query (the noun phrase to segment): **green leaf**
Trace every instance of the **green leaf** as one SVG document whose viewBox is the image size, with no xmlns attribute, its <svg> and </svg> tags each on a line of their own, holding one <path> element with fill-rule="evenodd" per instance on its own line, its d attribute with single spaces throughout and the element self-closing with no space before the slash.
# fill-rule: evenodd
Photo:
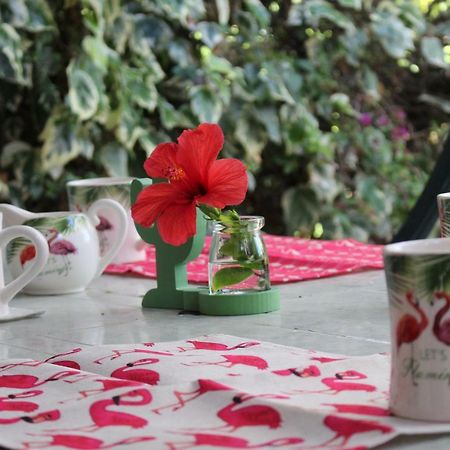
<svg viewBox="0 0 450 450">
<path fill-rule="evenodd" d="M 6 23 L 2 23 L 0 26 L 0 79 L 1 79 L 22 85 L 29 85 L 30 81 L 29 77 L 25 72 L 25 67 L 23 63 L 24 54 L 22 48 L 22 43 L 19 35 L 13 27 Z"/>
<path fill-rule="evenodd" d="M 45 124 L 44 129 L 39 137 L 43 144 L 41 151 L 42 165 L 43 170 L 49 171 L 54 180 L 62 174 L 65 165 L 79 155 L 83 155 L 90 159 L 94 150 L 92 142 L 87 138 L 86 133 L 68 112 L 61 108 L 56 108 Z"/>
<path fill-rule="evenodd" d="M 264 63 L 262 68 L 258 74 L 258 78 L 263 82 L 266 87 L 268 94 L 273 100 L 277 100 L 285 102 L 294 105 L 296 102 L 287 88 L 283 78 L 280 72 L 278 65 L 272 62 Z"/>
<path fill-rule="evenodd" d="M 132 101 L 148 111 L 152 112 L 155 108 L 157 104 L 158 93 L 155 86 L 152 81 L 150 77 L 145 80 L 136 80 L 130 81 L 127 87 L 131 97 L 130 98 Z"/>
<path fill-rule="evenodd" d="M 283 214 L 290 234 L 300 229 L 302 234 L 309 235 L 312 231 L 312 225 L 317 221 L 319 210 L 317 206 L 319 202 L 314 191 L 309 186 L 298 186 L 285 191 L 282 198 L 282 204 Z"/>
<path fill-rule="evenodd" d="M 224 37 L 225 37 L 221 27 L 217 24 L 212 22 L 201 22 L 197 24 L 196 30 L 201 33 L 201 39 L 209 48 L 213 48 L 223 41 Z"/>
<path fill-rule="evenodd" d="M 446 99 L 434 95 L 428 94 L 423 94 L 419 96 L 419 100 L 436 107 L 440 109 L 447 114 L 450 114 L 450 101 Z"/>
<path fill-rule="evenodd" d="M 92 61 L 103 73 L 107 71 L 108 66 L 110 58 L 118 61 L 118 54 L 110 48 L 100 39 L 96 37 L 90 36 L 86 36 L 83 40 L 82 44 L 83 48 Z"/>
<path fill-rule="evenodd" d="M 242 267 L 254 270 L 263 270 L 267 266 L 267 262 L 263 260 L 250 261 L 246 261 L 240 260 L 239 263 Z"/>
<path fill-rule="evenodd" d="M 51 8 L 49 6 L 46 0 L 34 0 L 30 1 L 28 0 L 27 3 L 29 18 L 27 22 L 24 27 L 28 31 L 37 33 L 55 28 L 55 24 Z M 14 2 L 16 0 L 11 0 Z"/>
<path fill-rule="evenodd" d="M 448 67 L 449 65 L 444 58 L 444 52 L 442 44 L 440 40 L 436 37 L 432 37 L 424 36 L 421 41 L 421 48 L 422 54 L 427 61 L 432 65 L 437 67 L 444 68 Z"/>
<path fill-rule="evenodd" d="M 332 6 L 331 2 L 326 2 L 322 0 L 310 0 L 304 3 L 304 15 L 306 22 L 316 27 L 319 26 L 320 22 L 324 19 L 328 20 L 339 27 L 348 30 L 354 30 L 355 28 L 352 21 L 345 15 Z"/>
<path fill-rule="evenodd" d="M 377 100 L 380 98 L 379 83 L 378 77 L 376 73 L 367 66 L 363 66 L 362 71 L 362 84 L 365 92 L 369 95 L 375 100 Z"/>
<path fill-rule="evenodd" d="M 269 12 L 260 0 L 244 0 L 245 6 L 256 19 L 260 26 L 265 27 L 269 26 L 271 17 Z"/>
<path fill-rule="evenodd" d="M 236 126 L 235 131 L 235 137 L 245 149 L 247 158 L 251 161 L 257 164 L 260 164 L 262 151 L 267 141 L 267 137 L 263 133 L 259 132 L 260 126 L 249 118 L 245 117 L 241 117 Z"/>
<path fill-rule="evenodd" d="M 253 275 L 253 271 L 251 269 L 242 267 L 232 267 L 221 269 L 214 274 L 212 282 L 212 287 L 215 292 L 225 287 L 234 285 L 238 284 Z"/>
<path fill-rule="evenodd" d="M 134 28 L 131 40 L 131 47 L 140 55 L 145 56 L 152 54 L 153 50 L 167 45 L 173 37 L 173 33 L 169 26 L 162 20 L 156 17 L 148 16 L 141 14 L 137 14 L 133 16 L 134 22 Z"/>
<path fill-rule="evenodd" d="M 227 24 L 230 18 L 230 5 L 229 0 L 215 0 L 217 12 L 218 12 L 218 20 L 219 24 L 223 25 Z"/>
<path fill-rule="evenodd" d="M 9 13 L 8 23 L 17 28 L 24 27 L 29 21 L 29 12 L 25 0 L 6 0 L 5 2 L 8 9 Z"/>
<path fill-rule="evenodd" d="M 281 143 L 281 138 L 280 125 L 277 110 L 274 106 L 267 106 L 265 107 L 257 108 L 255 117 L 266 129 L 272 142 Z"/>
<path fill-rule="evenodd" d="M 128 176 L 128 154 L 126 149 L 115 142 L 112 142 L 107 144 L 100 149 L 100 160 L 110 176 L 118 176 L 116 177 Z"/>
<path fill-rule="evenodd" d="M 380 219 L 386 216 L 386 213 L 389 213 L 391 209 L 391 205 L 387 201 L 385 194 L 378 186 L 377 179 L 372 176 L 367 176 L 363 174 L 359 174 L 356 178 L 356 187 L 357 195 L 375 211 Z"/>
<path fill-rule="evenodd" d="M 210 122 L 214 123 L 218 122 L 222 114 L 222 106 L 220 102 L 217 98 L 208 88 L 204 87 L 200 87 L 192 89 L 191 103 L 191 107 L 193 112 L 198 118 L 200 122 Z"/>
<path fill-rule="evenodd" d="M 240 253 L 240 240 L 239 236 L 232 234 L 231 234 L 229 239 L 222 245 L 221 246 L 219 252 L 224 255 L 232 257 L 234 259 L 238 259 L 237 257 Z"/>
<path fill-rule="evenodd" d="M 362 9 L 362 0 L 338 0 L 338 3 L 344 7 L 353 8 L 351 9 L 360 10 Z"/>
<path fill-rule="evenodd" d="M 394 58 L 401 58 L 405 56 L 407 51 L 414 49 L 414 32 L 403 23 L 400 19 L 389 13 L 375 13 L 371 15 L 372 23 L 371 28 L 383 47 L 387 54 Z"/>
<path fill-rule="evenodd" d="M 88 73 L 77 69 L 73 69 L 70 65 L 68 71 L 69 86 L 70 86 L 67 98 L 68 99 L 68 103 L 71 109 L 81 120 L 85 120 L 91 118 L 96 112 L 101 98 L 94 81 Z"/>
<path fill-rule="evenodd" d="M 6 259 L 8 264 L 10 264 L 11 263 L 13 259 L 21 249 L 28 245 L 31 245 L 31 241 L 25 238 L 20 237 L 15 239 L 8 243 L 6 250 Z"/>
<path fill-rule="evenodd" d="M 351 116 L 355 115 L 355 111 L 351 105 L 349 96 L 347 94 L 340 92 L 336 92 L 330 96 L 330 102 L 332 106 L 335 110 Z"/>
</svg>

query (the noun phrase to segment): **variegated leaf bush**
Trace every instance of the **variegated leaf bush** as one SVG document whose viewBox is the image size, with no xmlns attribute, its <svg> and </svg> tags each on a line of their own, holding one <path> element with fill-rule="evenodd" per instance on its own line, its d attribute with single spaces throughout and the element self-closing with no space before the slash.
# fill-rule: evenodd
<svg viewBox="0 0 450 450">
<path fill-rule="evenodd" d="M 450 5 L 448 0 L 118 0 L 0 0 L 0 98 L 1 198 L 35 210 L 65 208 L 65 182 L 70 179 L 109 175 L 143 176 L 142 163 L 158 142 L 173 141 L 182 129 L 207 121 L 220 123 L 227 137 L 223 156 L 240 157 L 248 164 L 252 188 L 241 210 L 266 216 L 266 231 L 324 238 L 350 237 L 378 242 L 388 241 L 419 194 L 440 149 L 450 115 Z"/>
</svg>

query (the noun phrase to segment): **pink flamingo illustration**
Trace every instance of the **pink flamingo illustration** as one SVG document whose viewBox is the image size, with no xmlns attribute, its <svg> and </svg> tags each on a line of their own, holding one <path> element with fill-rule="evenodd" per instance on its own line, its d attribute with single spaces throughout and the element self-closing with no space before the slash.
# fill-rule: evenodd
<svg viewBox="0 0 450 450">
<path fill-rule="evenodd" d="M 450 296 L 445 292 L 436 292 L 434 295 L 437 299 L 446 301 L 444 305 L 437 313 L 434 320 L 433 329 L 433 333 L 437 339 L 441 342 L 446 345 L 450 345 L 450 318 L 447 318 L 444 322 L 443 319 L 450 308 Z"/>
<path fill-rule="evenodd" d="M 234 389 L 229 386 L 209 379 L 199 379 L 198 382 L 199 387 L 195 391 L 185 392 L 174 391 L 174 395 L 179 402 L 171 404 L 152 410 L 158 414 L 163 410 L 171 407 L 173 412 L 183 407 L 187 403 L 195 399 L 200 396 L 209 392 L 220 391 L 228 391 Z"/>
<path fill-rule="evenodd" d="M 26 245 L 28 246 L 24 247 L 20 253 L 19 259 L 22 267 L 26 264 L 26 262 L 34 259 L 36 255 L 36 251 L 34 245 Z"/>
<path fill-rule="evenodd" d="M 67 429 L 47 430 L 51 432 L 72 431 L 95 431 L 102 428 L 111 426 L 116 427 L 128 427 L 136 429 L 141 428 L 148 424 L 147 420 L 141 417 L 131 414 L 119 411 L 112 411 L 107 408 L 114 406 L 141 406 L 149 404 L 152 400 L 152 395 L 147 389 L 139 388 L 125 393 L 114 396 L 109 399 L 99 400 L 91 404 L 89 411 L 93 424 L 85 427 Z"/>
<path fill-rule="evenodd" d="M 217 412 L 217 416 L 227 424 L 224 428 L 230 428 L 230 431 L 234 431 L 240 427 L 251 426 L 267 426 L 268 428 L 275 429 L 281 427 L 281 417 L 278 411 L 270 406 L 262 405 L 252 405 L 236 408 L 245 401 L 262 396 L 251 395 L 249 396 L 239 395 L 234 397 L 232 403 Z M 286 397 L 273 395 L 272 398 L 288 398 Z"/>
<path fill-rule="evenodd" d="M 317 357 L 311 357 L 310 360 L 317 361 L 321 363 L 327 363 L 339 361 L 345 360 L 347 358 L 335 358 L 319 356 Z"/>
<path fill-rule="evenodd" d="M 331 430 L 335 432 L 335 436 L 320 445 L 320 448 L 330 444 L 330 443 L 342 438 L 342 446 L 346 445 L 347 443 L 353 435 L 360 433 L 379 431 L 384 434 L 394 432 L 393 428 L 387 425 L 375 422 L 375 421 L 353 419 L 340 417 L 341 416 L 327 415 L 324 420 L 324 424 Z"/>
<path fill-rule="evenodd" d="M 354 370 L 347 370 L 347 371 L 336 373 L 334 377 L 327 377 L 322 379 L 321 382 L 326 385 L 328 389 L 316 391 L 302 390 L 296 390 L 291 393 L 330 393 L 335 395 L 343 391 L 358 391 L 373 392 L 377 390 L 375 386 L 367 384 L 354 382 L 353 380 L 359 380 L 366 379 L 367 376 Z"/>
<path fill-rule="evenodd" d="M 30 412 L 34 411 L 38 408 L 38 404 L 33 402 L 23 401 L 17 401 L 14 399 L 18 399 L 34 397 L 42 394 L 44 392 L 40 390 L 32 390 L 30 391 L 24 392 L 16 394 L 10 394 L 6 397 L 0 397 L 0 411 L 13 411 Z"/>
<path fill-rule="evenodd" d="M 219 343 L 200 341 L 193 340 L 189 340 L 185 341 L 193 345 L 193 347 L 189 347 L 185 348 L 181 347 L 178 347 L 181 352 L 191 350 L 204 350 L 223 351 L 227 351 L 239 349 L 246 348 L 251 346 L 260 345 L 260 342 L 250 341 L 241 343 L 231 347 L 225 344 Z"/>
<path fill-rule="evenodd" d="M 194 433 L 190 436 L 194 437 L 194 442 L 184 443 L 168 443 L 170 450 L 177 450 L 195 448 L 202 446 L 245 449 L 274 447 L 280 447 L 297 444 L 301 444 L 304 440 L 300 438 L 281 438 L 257 444 L 251 444 L 247 439 L 225 435 L 201 433 Z"/>
<path fill-rule="evenodd" d="M 322 404 L 325 406 L 332 406 L 337 412 L 342 413 L 359 414 L 363 415 L 378 416 L 390 416 L 390 410 L 385 408 L 375 406 L 356 404 L 336 404 Z"/>
<path fill-rule="evenodd" d="M 64 356 L 68 356 L 68 355 L 80 352 L 83 349 L 79 348 L 76 348 L 71 351 L 54 355 L 44 360 L 38 361 L 23 361 L 16 363 L 11 363 L 4 366 L 0 366 L 0 372 L 9 369 L 16 367 L 22 366 L 27 367 L 37 367 L 49 362 L 54 359 Z M 64 365 L 62 364 L 58 364 L 55 362 L 51 364 L 58 365 Z M 71 367 L 77 370 L 80 368 Z"/>
<path fill-rule="evenodd" d="M 76 247 L 69 241 L 64 239 L 59 239 L 55 241 L 60 233 L 53 227 L 51 230 L 50 228 L 51 235 L 47 242 L 49 246 L 49 252 L 54 255 L 61 255 L 64 259 L 64 266 L 67 273 L 69 269 L 68 255 L 76 253 L 77 251 Z"/>
<path fill-rule="evenodd" d="M 225 391 L 233 391 L 234 388 L 224 384 L 208 379 L 199 379 L 198 382 L 199 387 L 195 391 L 185 392 L 174 391 L 174 394 L 178 402 L 154 409 L 153 412 L 159 414 L 163 410 L 171 407 L 173 412 L 184 407 L 186 403 L 196 399 L 200 396 L 210 392 Z M 290 397 L 283 395 L 270 394 L 250 395 L 240 394 L 240 400 L 242 401 L 257 397 L 262 398 L 269 398 L 286 399 Z"/>
<path fill-rule="evenodd" d="M 124 387 L 138 387 L 142 384 L 133 381 L 120 379 L 110 378 L 105 378 L 103 379 L 99 379 L 93 380 L 101 383 L 103 387 L 96 389 L 83 390 L 79 391 L 80 396 L 76 398 L 70 398 L 66 400 L 58 402 L 62 404 L 75 400 L 79 400 L 104 392 Z"/>
<path fill-rule="evenodd" d="M 79 450 L 92 450 L 107 449 L 115 447 L 115 446 L 132 444 L 140 442 L 150 441 L 156 439 L 153 437 L 133 437 L 118 441 L 111 444 L 105 445 L 102 440 L 96 438 L 79 435 L 58 434 L 50 436 L 51 442 L 44 442 L 40 441 L 23 443 L 25 449 L 50 447 L 51 446 L 59 446 Z"/>
<path fill-rule="evenodd" d="M 414 300 L 413 292 L 406 292 L 406 301 L 417 311 L 420 317 L 420 321 L 414 316 L 408 313 L 402 316 L 397 325 L 396 334 L 397 351 L 402 344 L 414 342 L 428 325 L 428 319 L 424 312 L 420 307 L 418 302 Z"/>
<path fill-rule="evenodd" d="M 118 368 L 111 373 L 111 377 L 118 378 L 118 379 L 135 381 L 152 385 L 157 385 L 160 379 L 160 376 L 158 372 L 148 369 L 135 369 L 134 367 L 142 365 L 151 364 L 159 362 L 159 360 L 155 358 L 146 358 L 135 361 L 127 363 L 126 366 Z"/>
<path fill-rule="evenodd" d="M 311 365 L 301 370 L 294 368 L 284 369 L 272 371 L 275 375 L 282 376 L 288 376 L 293 375 L 301 378 L 314 377 L 320 376 L 321 374 L 320 370 L 315 365 Z"/>
<path fill-rule="evenodd" d="M 75 361 L 69 360 L 59 360 L 61 361 L 52 362 L 52 364 L 65 367 L 71 368 L 76 370 L 80 370 L 81 369 L 80 364 Z M 76 348 L 66 352 L 51 356 L 51 357 L 46 359 L 44 362 L 47 363 L 55 359 L 63 356 L 67 356 L 78 353 L 82 351 L 82 348 Z"/>
<path fill-rule="evenodd" d="M 30 375 L 25 375 L 21 374 L 15 375 L 0 375 L 0 387 L 9 388 L 21 389 L 25 389 L 37 387 L 51 381 L 55 381 L 60 379 L 74 375 L 78 375 L 80 373 L 77 371 L 62 371 L 64 372 L 59 372 L 44 380 L 40 382 L 38 377 Z"/>
<path fill-rule="evenodd" d="M 321 380 L 323 384 L 329 387 L 329 390 L 334 391 L 336 394 L 343 391 L 359 391 L 372 392 L 376 391 L 376 387 L 372 385 L 361 383 L 356 383 L 351 380 L 360 380 L 365 379 L 368 377 L 361 373 L 354 370 L 348 370 L 343 372 L 335 374 L 335 377 L 328 377 Z"/>
<path fill-rule="evenodd" d="M 8 425 L 20 422 L 21 421 L 28 423 L 36 424 L 49 421 L 54 421 L 58 420 L 61 416 L 59 410 L 54 410 L 46 411 L 33 416 L 23 416 L 14 418 L 4 419 L 0 419 L 0 425 Z"/>
<path fill-rule="evenodd" d="M 136 348 L 135 349 L 119 350 L 112 350 L 112 354 L 94 360 L 94 363 L 98 364 L 102 364 L 102 360 L 108 359 L 111 361 L 116 359 L 124 355 L 128 354 L 141 353 L 154 355 L 165 356 L 173 356 L 173 353 L 165 352 L 161 352 L 144 349 Z"/>
<path fill-rule="evenodd" d="M 70 368 L 77 370 L 80 370 L 81 368 L 80 364 L 74 361 L 68 360 L 64 360 L 62 361 L 57 361 L 53 363 L 55 365 Z"/>
<path fill-rule="evenodd" d="M 53 228 L 49 230 L 53 233 L 51 235 L 47 242 L 48 242 L 50 253 L 57 255 L 61 255 L 65 256 L 71 253 L 76 253 L 76 247 L 70 242 L 66 240 L 62 239 L 55 241 L 59 234 L 58 230 Z"/>
<path fill-rule="evenodd" d="M 221 355 L 224 359 L 224 361 L 216 362 L 195 362 L 191 364 L 187 364 L 183 363 L 183 365 L 189 366 L 198 365 L 215 365 L 230 368 L 236 365 L 240 365 L 251 366 L 261 370 L 267 369 L 268 365 L 267 361 L 262 358 L 257 356 L 245 355 Z"/>
<path fill-rule="evenodd" d="M 98 217 L 99 221 L 98 225 L 96 226 L 96 230 L 102 232 L 104 231 L 113 229 L 113 227 L 109 220 L 103 216 L 99 215 Z"/>
<path fill-rule="evenodd" d="M 110 426 L 124 426 L 134 428 L 140 428 L 147 425 L 148 421 L 146 419 L 130 414 L 122 412 L 109 411 L 107 408 L 112 405 L 128 405 L 139 406 L 149 404 L 152 400 L 152 394 L 146 389 L 136 389 L 123 394 L 118 395 L 106 400 L 100 400 L 92 404 L 90 408 L 90 414 L 92 419 L 95 424 L 95 429 Z"/>
</svg>

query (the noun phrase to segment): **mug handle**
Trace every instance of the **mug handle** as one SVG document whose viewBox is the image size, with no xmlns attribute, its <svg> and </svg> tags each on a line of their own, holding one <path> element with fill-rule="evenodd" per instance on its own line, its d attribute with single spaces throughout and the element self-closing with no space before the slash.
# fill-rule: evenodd
<svg viewBox="0 0 450 450">
<path fill-rule="evenodd" d="M 12 281 L 2 288 L 0 288 L 0 305 L 5 306 L 9 303 L 9 301 L 43 269 L 47 261 L 49 253 L 48 243 L 42 234 L 38 231 L 30 227 L 21 225 L 19 226 L 12 226 L 0 231 L 0 245 L 3 246 L 14 239 L 24 237 L 30 240 L 36 249 L 36 255 L 31 264 L 26 267 L 25 271 Z"/>
<path fill-rule="evenodd" d="M 114 200 L 110 199 L 99 199 L 91 205 L 87 212 L 88 216 L 95 226 L 100 222 L 98 215 L 99 210 L 104 209 L 110 209 L 114 210 L 119 221 L 118 225 L 119 227 L 118 233 L 119 237 L 113 244 L 107 253 L 101 257 L 95 277 L 96 278 L 102 274 L 106 267 L 116 255 L 124 243 L 125 242 L 128 226 L 128 219 L 126 211 L 121 204 Z"/>
</svg>

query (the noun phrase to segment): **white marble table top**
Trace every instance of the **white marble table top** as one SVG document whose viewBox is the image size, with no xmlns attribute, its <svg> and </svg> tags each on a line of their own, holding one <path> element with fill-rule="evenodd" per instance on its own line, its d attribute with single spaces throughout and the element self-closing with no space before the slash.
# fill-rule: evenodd
<svg viewBox="0 0 450 450">
<path fill-rule="evenodd" d="M 97 280 L 83 293 L 61 296 L 36 297 L 20 295 L 11 302 L 12 307 L 47 311 L 42 317 L 0 324 L 0 360 L 10 358 L 44 358 L 80 345 L 92 345 L 177 340 L 206 334 L 221 333 L 329 352 L 351 355 L 360 355 L 389 351 L 389 323 L 385 282 L 382 270 L 278 286 L 281 292 L 282 306 L 280 311 L 253 316 L 223 317 L 203 316 L 171 310 L 142 309 L 140 305 L 143 294 L 155 285 L 155 281 L 131 276 L 103 276 Z M 382 447 L 386 449 L 450 449 L 450 435 L 428 436 L 400 437 Z"/>
</svg>

